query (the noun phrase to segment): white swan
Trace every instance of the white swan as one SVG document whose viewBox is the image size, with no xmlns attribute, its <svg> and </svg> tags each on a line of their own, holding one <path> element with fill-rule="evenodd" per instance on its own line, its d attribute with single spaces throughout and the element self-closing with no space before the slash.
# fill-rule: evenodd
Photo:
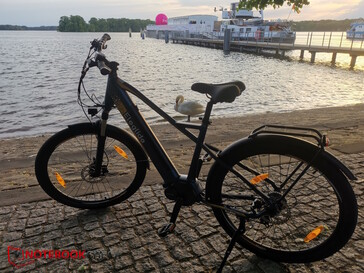
<svg viewBox="0 0 364 273">
<path fill-rule="evenodd" d="M 200 104 L 194 101 L 184 101 L 184 97 L 182 95 L 178 95 L 176 98 L 176 103 L 174 107 L 175 110 L 180 113 L 188 116 L 187 122 L 188 121 L 190 121 L 190 116 L 194 116 L 202 113 L 205 111 L 204 107 Z"/>
</svg>

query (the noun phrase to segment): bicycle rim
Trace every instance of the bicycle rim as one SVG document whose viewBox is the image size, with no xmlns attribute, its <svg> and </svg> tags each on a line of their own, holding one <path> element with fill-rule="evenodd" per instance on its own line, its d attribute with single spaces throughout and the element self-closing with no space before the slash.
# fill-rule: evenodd
<svg viewBox="0 0 364 273">
<path fill-rule="evenodd" d="M 275 153 L 268 153 L 249 156 L 240 161 L 234 168 L 240 172 L 249 182 L 253 184 L 273 202 L 281 198 L 288 187 L 300 176 L 299 180 L 277 206 L 278 207 L 260 217 L 247 219 L 246 230 L 243 239 L 258 248 L 280 251 L 302 253 L 313 249 L 323 244 L 333 235 L 340 220 L 341 211 L 339 197 L 335 189 L 324 173 L 312 166 L 307 167 L 307 163 L 294 157 Z M 233 174 L 228 172 L 222 185 L 221 194 L 222 203 L 227 206 L 250 213 L 254 211 L 257 215 L 265 209 L 265 201 Z M 234 215 L 224 212 L 224 216 L 231 226 L 238 227 L 238 221 Z M 238 196 L 246 196 L 243 198 L 235 198 Z"/>
<path fill-rule="evenodd" d="M 97 142 L 97 136 L 94 132 L 86 131 L 69 136 L 56 146 L 49 158 L 47 168 L 48 177 L 55 190 L 61 194 L 55 194 L 61 202 L 69 204 L 69 201 L 78 204 L 108 204 L 121 198 L 125 199 L 140 186 L 134 183 L 138 173 L 136 156 L 131 149 L 120 140 L 113 136 L 108 135 L 106 139 L 101 174 L 100 176 L 94 177 L 92 173 L 96 156 Z"/>
</svg>

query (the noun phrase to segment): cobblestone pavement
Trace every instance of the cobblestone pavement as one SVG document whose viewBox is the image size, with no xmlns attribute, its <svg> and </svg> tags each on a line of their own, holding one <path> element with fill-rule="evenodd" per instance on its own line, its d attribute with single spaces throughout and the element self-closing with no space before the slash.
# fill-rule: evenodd
<svg viewBox="0 0 364 273">
<path fill-rule="evenodd" d="M 220 227 L 209 209 L 200 205 L 182 208 L 174 234 L 162 239 L 157 236 L 157 230 L 168 220 L 174 204 L 165 198 L 160 184 L 144 186 L 126 202 L 107 209 L 93 211 L 76 209 L 61 205 L 52 200 L 0 207 L 0 240 L 1 244 L 0 261 L 0 272 L 146 272 L 215 272 L 221 261 L 229 240 Z M 347 245 L 339 252 L 323 261 L 307 264 L 281 264 L 259 258 L 245 249 L 237 247 L 233 251 L 223 272 L 349 272 L 354 273 L 364 272 L 363 210 L 364 170 L 364 153 L 339 156 L 361 180 L 352 183 L 357 196 L 359 207 L 359 215 L 358 224 L 354 235 Z M 8 250 L 9 246 L 33 252 L 33 256 L 45 255 L 26 266 L 17 268 L 8 262 Z M 21 266 L 29 260 L 20 255 L 15 262 L 12 250 L 10 248 L 10 260 Z M 59 255 L 68 255 L 78 255 L 83 259 L 56 259 Z M 63 252 L 57 254 L 56 249 Z"/>
</svg>

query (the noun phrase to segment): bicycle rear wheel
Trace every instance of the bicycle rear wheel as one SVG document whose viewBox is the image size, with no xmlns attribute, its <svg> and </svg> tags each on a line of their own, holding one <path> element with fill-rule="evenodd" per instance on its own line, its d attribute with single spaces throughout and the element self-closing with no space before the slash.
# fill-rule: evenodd
<svg viewBox="0 0 364 273">
<path fill-rule="evenodd" d="M 233 166 L 246 181 L 268 197 L 268 202 L 233 173 L 216 162 L 209 174 L 206 189 L 207 201 L 240 211 L 251 216 L 246 219 L 246 232 L 237 240 L 241 245 L 260 256 L 282 262 L 311 262 L 323 259 L 333 254 L 346 244 L 354 231 L 357 218 L 357 203 L 352 189 L 343 173 L 322 152 L 317 155 L 318 147 L 310 143 L 290 137 L 282 136 L 263 135 L 241 141 L 221 153 L 221 157 L 229 166 Z M 216 218 L 227 233 L 232 236 L 239 224 L 236 215 L 225 209 L 213 208 Z M 283 193 L 292 186 L 286 197 Z M 316 154 L 315 160 L 309 164 Z M 270 206 L 269 201 L 276 205 Z"/>
<path fill-rule="evenodd" d="M 39 151 L 36 158 L 35 165 L 35 170 L 36 176 L 40 185 L 47 194 L 57 201 L 70 206 L 89 209 L 105 207 L 116 204 L 125 200 L 133 194 L 140 186 L 143 182 L 148 164 L 148 159 L 143 149 L 133 136 L 118 128 L 107 124 L 106 133 L 106 138 L 101 175 L 94 177 L 92 173 L 96 156 L 96 152 L 98 140 L 98 125 L 87 123 L 83 123 L 70 126 L 70 127 L 59 132 L 46 141 Z"/>
</svg>

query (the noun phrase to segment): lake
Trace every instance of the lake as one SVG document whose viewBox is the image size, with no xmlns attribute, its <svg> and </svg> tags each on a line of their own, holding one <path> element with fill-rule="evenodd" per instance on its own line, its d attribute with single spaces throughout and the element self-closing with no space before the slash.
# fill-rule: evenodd
<svg viewBox="0 0 364 273">
<path fill-rule="evenodd" d="M 173 108 L 176 96 L 182 94 L 186 100 L 194 100 L 204 104 L 207 100 L 205 96 L 190 90 L 190 86 L 196 82 L 220 83 L 235 80 L 241 80 L 247 85 L 244 93 L 231 104 L 216 104 L 213 111 L 215 117 L 243 116 L 250 114 L 270 112 L 285 112 L 297 109 L 306 109 L 364 103 L 364 58 L 359 56 L 354 70 L 348 70 L 350 61 L 349 56 L 337 54 L 337 67 L 330 67 L 331 55 L 317 54 L 315 64 L 297 61 L 299 52 L 286 53 L 289 59 L 280 59 L 252 54 L 233 52 L 227 55 L 219 50 L 170 43 L 166 45 L 164 41 L 149 38 L 142 40 L 137 32 L 130 39 L 127 33 L 110 33 L 112 39 L 108 43 L 108 48 L 104 52 L 109 60 L 114 60 L 120 63 L 119 76 L 147 95 L 151 100 L 168 113 L 177 118 L 182 118 Z M 102 37 L 102 33 L 70 33 L 26 31 L 0 31 L 2 57 L 0 61 L 0 138 L 18 137 L 42 134 L 59 130 L 70 124 L 87 120 L 77 102 L 77 87 L 82 66 L 88 52 L 91 40 Z M 100 98 L 104 95 L 107 80 L 96 68 L 90 70 L 84 81 L 88 91 Z M 157 115 L 137 101 L 137 104 L 148 121 L 156 124 L 162 121 Z M 125 127 L 125 122 L 119 119 L 115 110 L 110 122 Z"/>
</svg>

